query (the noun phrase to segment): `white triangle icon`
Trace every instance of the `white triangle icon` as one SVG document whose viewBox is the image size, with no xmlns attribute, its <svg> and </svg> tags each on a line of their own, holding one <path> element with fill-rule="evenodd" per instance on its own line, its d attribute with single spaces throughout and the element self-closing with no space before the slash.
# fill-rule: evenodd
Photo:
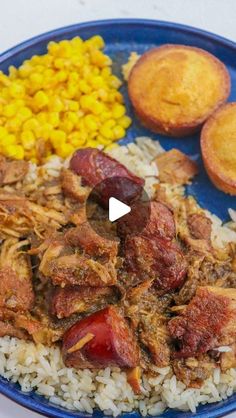
<svg viewBox="0 0 236 418">
<path fill-rule="evenodd" d="M 131 209 L 130 207 L 119 200 L 113 197 L 110 197 L 109 200 L 109 219 L 112 223 L 113 222 L 119 219 L 131 211 Z"/>
</svg>

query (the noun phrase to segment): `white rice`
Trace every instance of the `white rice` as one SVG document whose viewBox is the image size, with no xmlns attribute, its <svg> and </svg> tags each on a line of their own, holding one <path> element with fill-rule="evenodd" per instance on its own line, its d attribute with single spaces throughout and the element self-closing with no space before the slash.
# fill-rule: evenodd
<svg viewBox="0 0 236 418">
<path fill-rule="evenodd" d="M 224 373 L 218 368 L 214 369 L 212 376 L 204 382 L 200 389 L 188 388 L 181 382 L 177 380 L 170 367 L 160 368 L 152 367 L 157 376 L 153 377 L 142 376 L 142 395 L 136 396 L 127 382 L 126 374 L 118 368 L 108 368 L 99 371 L 77 370 L 65 367 L 59 347 L 47 347 L 5 336 L 7 337 L 0 338 L 0 374 L 7 379 L 20 384 L 23 392 L 29 392 L 33 390 L 46 397 L 53 403 L 69 409 L 92 414 L 94 408 L 99 408 L 107 415 L 117 416 L 123 412 L 129 412 L 136 409 L 144 416 L 161 414 L 167 407 L 179 409 L 185 411 L 189 410 L 195 413 L 198 405 L 219 401 L 228 397 L 236 390 L 236 369 L 231 369 Z M 149 195 L 153 195 L 153 184 L 158 183 L 158 169 L 152 161 L 156 156 L 164 151 L 158 142 L 147 138 L 137 138 L 136 142 L 128 145 L 113 149 L 110 154 L 125 165 L 136 174 L 145 178 L 145 185 Z M 219 218 L 205 211 L 212 221 L 212 238 L 215 246 L 222 247 L 231 241 L 236 242 L 236 225 L 235 212 L 231 209 L 229 213 L 232 219 L 230 226 L 224 226 Z M 64 163 L 60 158 L 53 156 L 40 170 L 36 165 L 31 164 L 30 171 L 24 180 L 26 184 L 36 183 L 38 175 L 42 173 L 50 178 L 57 177 L 62 166 L 68 166 L 68 160 Z M 184 189 L 180 187 L 174 189 L 170 187 L 167 192 L 179 196 L 183 194 Z M 221 352 L 227 352 L 229 348 L 224 346 L 216 348 Z"/>
<path fill-rule="evenodd" d="M 199 404 L 211 403 L 225 399 L 236 390 L 236 369 L 231 369 L 224 373 L 217 367 L 214 371 L 211 378 L 207 379 L 200 389 L 187 388 L 183 383 L 177 380 L 170 367 L 161 368 L 154 368 L 158 376 L 149 378 L 143 376 L 143 394 L 138 396 L 133 394 L 132 390 L 127 381 L 125 373 L 116 368 L 108 368 L 98 371 L 68 369 L 64 365 L 59 347 L 50 348 L 10 337 L 2 337 L 0 341 L 0 372 L 3 377 L 14 382 L 18 381 L 23 392 L 34 390 L 39 394 L 47 397 L 51 402 L 71 410 L 92 413 L 93 409 L 98 407 L 107 415 L 117 416 L 122 412 L 129 412 L 137 408 L 142 415 L 157 415 L 161 413 L 168 407 L 195 412 Z"/>
</svg>

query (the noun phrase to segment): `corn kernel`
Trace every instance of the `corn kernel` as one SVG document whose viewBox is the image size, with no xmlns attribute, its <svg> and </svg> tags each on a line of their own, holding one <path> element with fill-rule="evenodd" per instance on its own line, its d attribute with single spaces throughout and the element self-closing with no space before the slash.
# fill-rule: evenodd
<svg viewBox="0 0 236 418">
<path fill-rule="evenodd" d="M 74 149 L 74 147 L 70 144 L 62 144 L 59 146 L 55 147 L 59 156 L 63 158 L 66 158 L 73 153 Z"/>
<path fill-rule="evenodd" d="M 15 135 L 13 134 L 8 134 L 3 138 L 1 139 L 2 147 L 3 145 L 4 149 L 7 149 L 8 145 L 12 145 L 16 144 L 17 140 Z"/>
<path fill-rule="evenodd" d="M 130 126 L 132 122 L 131 118 L 125 115 L 123 116 L 119 119 L 118 118 L 117 123 L 125 129 L 126 129 Z"/>
<path fill-rule="evenodd" d="M 24 97 L 25 91 L 25 90 L 24 86 L 18 83 L 14 82 L 10 85 L 9 90 L 10 94 L 12 98 L 19 98 Z"/>
<path fill-rule="evenodd" d="M 60 117 L 58 112 L 52 112 L 48 114 L 48 123 L 54 127 L 54 128 L 59 126 L 60 122 Z"/>
<path fill-rule="evenodd" d="M 104 85 L 104 81 L 102 77 L 98 75 L 97 76 L 93 76 L 91 79 L 90 84 L 91 84 L 93 88 L 98 89 L 103 87 Z"/>
<path fill-rule="evenodd" d="M 104 110 L 104 104 L 96 100 L 95 99 L 93 106 L 91 108 L 92 113 L 94 113 L 96 115 L 100 115 Z"/>
<path fill-rule="evenodd" d="M 88 114 L 90 115 L 86 115 L 84 119 L 85 125 L 88 129 L 90 131 L 96 131 L 98 129 L 98 125 L 96 117 L 94 115 Z"/>
<path fill-rule="evenodd" d="M 115 126 L 114 130 L 113 128 L 114 139 L 119 139 L 124 137 L 125 135 L 125 130 L 122 126 L 116 125 L 118 126 Z"/>
<path fill-rule="evenodd" d="M 102 135 L 98 135 L 97 138 L 98 143 L 103 145 L 106 146 L 109 144 L 110 144 L 110 138 L 107 138 Z"/>
<path fill-rule="evenodd" d="M 0 140 L 6 136 L 8 132 L 6 128 L 1 126 L 0 127 Z"/>
<path fill-rule="evenodd" d="M 86 146 L 90 147 L 94 147 L 95 148 L 99 146 L 99 145 L 98 141 L 91 139 L 90 138 L 87 142 Z"/>
<path fill-rule="evenodd" d="M 48 104 L 49 100 L 47 95 L 41 90 L 37 92 L 34 96 L 35 103 L 38 108 L 42 108 L 46 106 Z"/>
<path fill-rule="evenodd" d="M 22 121 L 19 117 L 15 116 L 12 118 L 7 120 L 5 126 L 9 132 L 14 133 L 20 131 L 22 125 Z"/>
<path fill-rule="evenodd" d="M 86 95 L 82 95 L 84 96 L 81 96 L 80 100 L 80 104 L 82 108 L 82 109 L 86 110 L 90 110 L 94 104 L 94 98 L 92 96 Z"/>
<path fill-rule="evenodd" d="M 65 121 L 61 122 L 59 126 L 61 130 L 69 134 L 70 133 L 72 132 L 74 128 L 74 124 L 69 120 L 63 120 Z"/>
<path fill-rule="evenodd" d="M 78 148 L 86 143 L 86 139 L 79 133 L 81 132 L 75 131 L 69 135 L 68 138 L 69 142 L 73 147 Z"/>
<path fill-rule="evenodd" d="M 42 124 L 35 130 L 35 134 L 37 138 L 41 138 L 45 140 L 48 140 L 51 136 L 51 134 L 53 130 L 53 126 L 50 124 L 46 122 Z"/>
<path fill-rule="evenodd" d="M 63 82 L 67 80 L 68 76 L 67 72 L 64 70 L 60 70 L 56 75 L 56 80 L 59 82 Z"/>
<path fill-rule="evenodd" d="M 49 106 L 51 111 L 60 112 L 64 110 L 64 106 L 63 102 L 59 96 L 52 96 L 49 100 Z"/>
<path fill-rule="evenodd" d="M 21 135 L 21 141 L 23 146 L 25 150 L 31 150 L 35 145 L 35 137 L 32 131 L 23 131 Z"/>
<path fill-rule="evenodd" d="M 34 131 L 39 125 L 39 123 L 37 119 L 32 117 L 32 118 L 29 119 L 24 122 L 23 127 L 24 130 L 30 130 Z"/>
<path fill-rule="evenodd" d="M 121 85 L 122 84 L 120 80 L 117 77 L 113 75 L 111 75 L 109 79 L 109 82 L 110 86 L 116 89 L 118 89 Z"/>
<path fill-rule="evenodd" d="M 19 108 L 17 112 L 17 116 L 22 120 L 24 121 L 28 119 L 32 116 L 32 110 L 27 107 L 23 107 Z"/>
<path fill-rule="evenodd" d="M 103 38 L 99 35 L 96 35 L 92 37 L 91 36 L 90 40 L 93 45 L 93 47 L 100 48 L 98 49 L 103 49 L 105 45 L 104 42 Z"/>
<path fill-rule="evenodd" d="M 16 114 L 17 110 L 17 108 L 14 103 L 6 105 L 3 109 L 3 115 L 7 117 L 12 117 Z"/>
<path fill-rule="evenodd" d="M 20 145 L 13 145 L 9 144 L 5 149 L 5 155 L 11 158 L 19 159 L 23 159 L 24 157 L 24 148 Z"/>
<path fill-rule="evenodd" d="M 101 135 L 108 139 L 113 139 L 113 131 L 109 125 L 105 123 L 100 129 L 100 131 Z"/>
<path fill-rule="evenodd" d="M 68 109 L 73 112 L 78 112 L 79 108 L 79 103 L 76 101 L 72 100 L 68 100 Z"/>
<path fill-rule="evenodd" d="M 81 92 L 86 94 L 91 92 L 91 88 L 88 83 L 84 80 L 80 80 L 78 85 L 79 89 Z"/>
<path fill-rule="evenodd" d="M 62 144 L 66 142 L 66 133 L 61 130 L 53 130 L 50 135 L 51 141 L 53 145 L 55 148 Z"/>
<path fill-rule="evenodd" d="M 120 118 L 124 115 L 126 110 L 125 107 L 125 106 L 119 104 L 115 104 L 112 109 L 112 115 L 115 119 L 119 119 Z"/>
<path fill-rule="evenodd" d="M 40 88 L 43 84 L 43 75 L 40 73 L 35 72 L 29 75 L 31 76 L 29 77 L 30 81 L 34 87 L 34 88 L 38 88 L 40 85 Z"/>
</svg>

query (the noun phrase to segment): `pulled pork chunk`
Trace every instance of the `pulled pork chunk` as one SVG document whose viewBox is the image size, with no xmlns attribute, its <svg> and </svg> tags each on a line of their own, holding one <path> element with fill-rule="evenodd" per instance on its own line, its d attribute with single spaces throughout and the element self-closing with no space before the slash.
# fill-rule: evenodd
<svg viewBox="0 0 236 418">
<path fill-rule="evenodd" d="M 111 261 L 103 264 L 79 254 L 73 254 L 66 256 L 62 256 L 52 260 L 47 267 L 48 276 L 52 279 L 53 284 L 63 287 L 67 285 L 86 285 L 95 287 L 98 286 L 110 286 L 116 284 L 116 270 L 114 265 Z"/>
<path fill-rule="evenodd" d="M 217 287 L 206 286 L 198 288 L 196 294 L 184 311 L 177 317 L 170 320 L 168 326 L 171 337 L 175 339 L 179 347 L 175 354 L 175 358 L 182 358 L 191 357 L 199 354 L 203 354 L 219 346 L 232 344 L 235 340 L 236 336 L 236 289 L 225 289 Z"/>
<path fill-rule="evenodd" d="M 131 288 L 127 293 L 124 301 L 123 302 L 126 317 L 130 319 L 133 327 L 138 333 L 140 342 L 149 352 L 153 363 L 159 367 L 164 367 L 169 364 L 170 356 L 170 351 L 168 343 L 170 339 L 166 324 L 168 319 L 164 316 L 164 311 L 169 304 L 171 299 L 170 295 L 158 298 L 155 289 L 152 285 L 152 281 L 147 281 L 134 288 Z"/>
<path fill-rule="evenodd" d="M 1 155 L 0 160 L 0 186 L 2 186 L 12 184 L 17 182 L 23 179 L 26 175 L 28 171 L 29 167 L 29 163 L 25 161 L 21 160 L 19 161 L 13 161 L 7 160 L 3 157 Z"/>
<path fill-rule="evenodd" d="M 117 300 L 117 295 L 116 290 L 112 287 L 97 287 L 75 286 L 68 286 L 65 288 L 55 288 L 52 296 L 51 305 L 51 311 L 53 315 L 57 316 L 59 319 L 68 317 L 75 313 L 84 313 L 82 312 L 91 313 L 100 309 L 101 309 L 110 303 L 115 303 Z"/>
<path fill-rule="evenodd" d="M 118 251 L 118 241 L 107 239 L 97 234 L 92 228 L 88 222 L 84 222 L 78 227 L 69 229 L 65 236 L 65 240 L 70 246 L 75 247 L 80 247 L 85 253 L 89 255 L 98 257 L 103 256 L 108 259 L 115 261 Z"/>
<path fill-rule="evenodd" d="M 188 184 L 192 177 L 196 175 L 198 171 L 196 163 L 190 159 L 190 158 L 180 151 L 176 149 L 171 150 L 157 156 L 155 160 L 158 167 L 159 173 L 159 178 L 161 182 L 172 184 L 176 184 L 181 185 Z"/>
<path fill-rule="evenodd" d="M 66 216 L 61 212 L 42 206 L 30 201 L 22 195 L 22 196 L 1 191 L 0 196 L 0 233 L 20 238 L 29 234 L 34 230 L 35 233 L 40 236 L 46 232 L 50 227 L 57 230 L 58 229 L 67 222 Z"/>
<path fill-rule="evenodd" d="M 61 172 L 61 185 L 64 195 L 68 197 L 81 203 L 83 203 L 86 201 L 89 194 L 91 190 L 91 188 L 84 186 L 82 186 L 81 181 L 81 177 L 80 177 L 72 171 L 69 169 L 63 169 Z"/>
<path fill-rule="evenodd" d="M 187 221 L 190 232 L 193 238 L 197 239 L 201 239 L 209 241 L 211 240 L 211 225 L 212 223 L 210 219 L 208 218 L 203 214 L 197 213 L 195 213 L 188 216 Z"/>
<path fill-rule="evenodd" d="M 15 326 L 8 322 L 0 320 L 0 337 L 9 336 L 27 340 L 29 337 L 27 333 L 22 329 L 19 329 Z M 0 313 L 0 318 L 1 316 L 1 311 Z"/>
<path fill-rule="evenodd" d="M 231 261 L 230 259 L 223 261 L 217 259 L 210 253 L 204 254 L 200 254 L 190 250 L 189 254 L 187 256 L 187 263 L 188 267 L 187 271 L 186 280 L 179 292 L 175 296 L 175 301 L 177 305 L 182 305 L 188 303 L 194 296 L 198 287 L 208 285 L 212 286 L 231 287 L 236 287 L 236 273 L 233 272 L 231 266 Z"/>
<path fill-rule="evenodd" d="M 190 357 L 186 359 L 177 359 L 173 361 L 173 369 L 177 379 L 184 383 L 187 387 L 200 388 L 204 381 L 212 374 L 212 370 L 216 367 L 214 360 L 207 355 L 201 355 L 197 358 Z"/>
<path fill-rule="evenodd" d="M 22 312 L 30 310 L 33 306 L 34 302 L 34 295 L 32 283 L 32 275 L 30 261 L 28 256 L 22 252 L 22 247 L 28 244 L 28 241 L 19 241 L 11 237 L 4 242 L 1 249 L 0 262 L 0 308 L 6 308 L 17 312 L 18 311 Z"/>
</svg>

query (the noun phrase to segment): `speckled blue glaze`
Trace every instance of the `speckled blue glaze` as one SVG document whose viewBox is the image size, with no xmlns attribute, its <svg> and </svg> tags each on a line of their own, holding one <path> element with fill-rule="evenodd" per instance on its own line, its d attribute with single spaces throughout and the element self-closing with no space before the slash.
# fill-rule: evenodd
<svg viewBox="0 0 236 418">
<path fill-rule="evenodd" d="M 52 31 L 29 40 L 11 49 L 0 55 L 0 69 L 7 73 L 9 65 L 19 66 L 23 60 L 30 58 L 33 54 L 42 54 L 46 52 L 46 46 L 49 41 L 54 40 L 70 39 L 78 35 L 87 38 L 99 33 L 106 41 L 106 51 L 114 60 L 114 72 L 120 75 L 120 67 L 126 60 L 131 51 L 142 53 L 151 47 L 167 43 L 175 43 L 191 45 L 203 48 L 214 54 L 226 64 L 230 72 L 232 83 L 232 88 L 229 101 L 236 100 L 236 44 L 219 36 L 197 29 L 182 25 L 165 22 L 137 19 L 119 19 L 113 20 L 89 22 L 71 26 Z M 168 150 L 175 147 L 180 149 L 197 161 L 199 168 L 199 174 L 187 189 L 187 193 L 191 194 L 196 197 L 200 204 L 225 220 L 228 219 L 227 207 L 236 208 L 236 198 L 227 195 L 217 190 L 210 182 L 205 172 L 201 159 L 199 143 L 199 134 L 185 138 L 171 138 L 152 134 L 147 130 L 143 128 L 134 116 L 128 99 L 125 85 L 122 89 L 125 96 L 127 106 L 134 121 L 122 143 L 131 142 L 137 135 L 142 136 L 146 135 L 159 140 L 164 148 Z M 72 412 L 54 405 L 49 402 L 43 397 L 33 393 L 26 394 L 21 391 L 19 385 L 11 383 L 0 377 L 0 392 L 16 402 L 30 409 L 49 417 L 58 418 L 90 418 L 89 414 L 84 413 Z M 214 418 L 219 417 L 236 410 L 236 394 L 228 399 L 219 403 L 200 406 L 196 414 L 181 411 L 169 410 L 158 417 L 167 418 L 191 418 L 195 417 Z M 139 414 L 133 412 L 129 414 L 123 414 L 123 418 L 139 418 Z M 102 412 L 95 411 L 94 417 L 99 418 L 104 416 Z"/>
</svg>

